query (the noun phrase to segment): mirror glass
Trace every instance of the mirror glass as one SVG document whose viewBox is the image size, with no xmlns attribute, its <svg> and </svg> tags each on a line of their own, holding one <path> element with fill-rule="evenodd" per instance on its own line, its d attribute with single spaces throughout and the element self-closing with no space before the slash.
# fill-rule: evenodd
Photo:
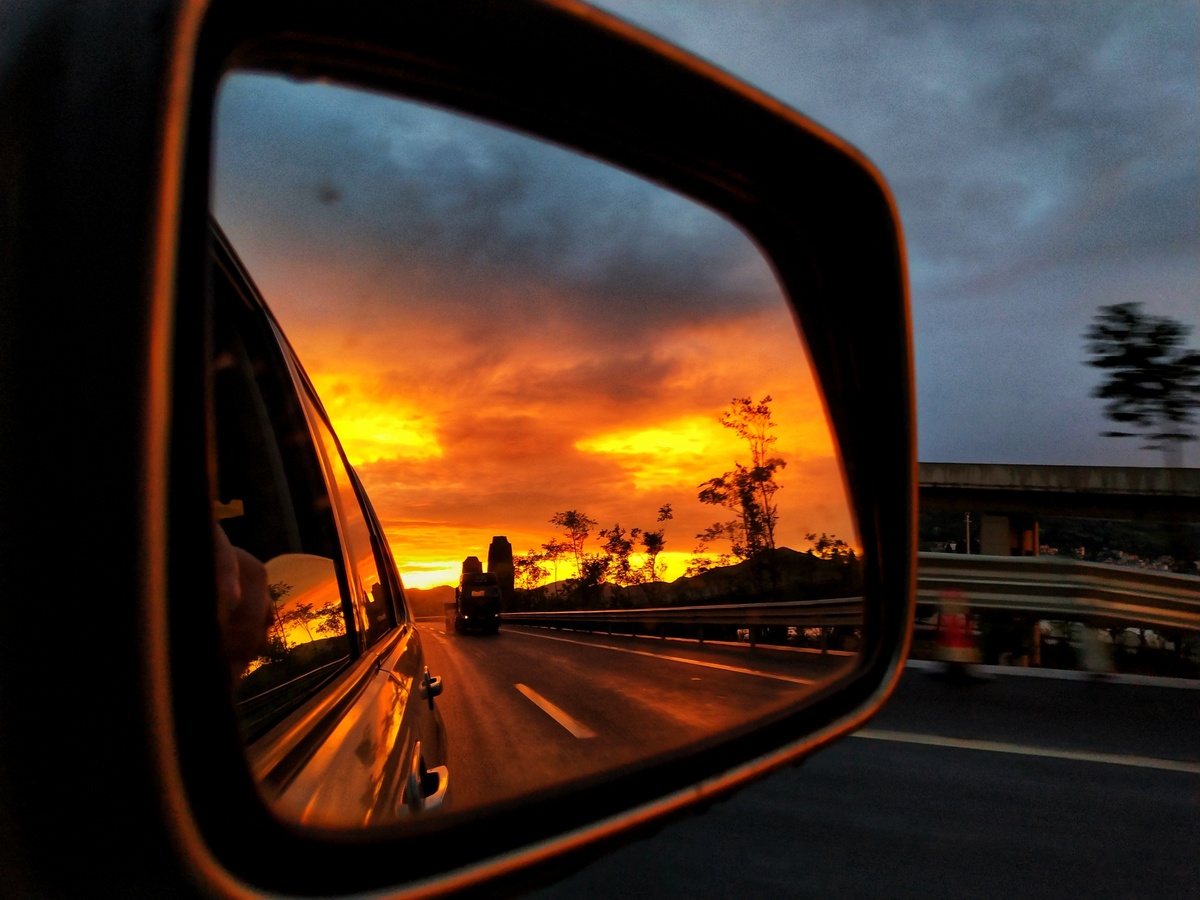
<svg viewBox="0 0 1200 900">
<path fill-rule="evenodd" d="M 242 71 L 225 77 L 218 102 L 212 212 L 310 377 L 317 403 L 224 264 L 217 264 L 216 393 L 220 476 L 214 506 L 231 543 L 266 563 L 272 608 L 266 643 L 235 665 L 235 692 L 251 766 L 279 814 L 305 824 L 360 826 L 439 809 L 470 809 L 693 746 L 723 731 L 788 709 L 853 666 L 861 620 L 861 550 L 834 442 L 795 322 L 768 263 L 742 231 L 706 207 L 594 159 L 458 114 L 355 89 Z"/>
</svg>

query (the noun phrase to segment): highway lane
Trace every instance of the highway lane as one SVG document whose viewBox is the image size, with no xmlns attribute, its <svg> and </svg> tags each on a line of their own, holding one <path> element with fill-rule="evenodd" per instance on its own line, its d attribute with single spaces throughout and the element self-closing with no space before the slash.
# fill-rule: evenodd
<svg viewBox="0 0 1200 900">
<path fill-rule="evenodd" d="M 444 693 L 436 700 L 446 726 L 452 782 L 448 808 L 502 800 L 570 779 L 617 767 L 653 754 L 684 748 L 715 732 L 795 701 L 853 661 L 849 656 L 757 650 L 745 646 L 587 634 L 505 626 L 497 636 L 460 636 L 447 632 L 436 619 L 419 622 L 429 670 L 444 679 Z"/>
<path fill-rule="evenodd" d="M 528 895 L 536 900 L 595 898 L 795 898 L 1027 898 L 1198 898 L 1200 890 L 1200 690 L 1130 684 L 1006 676 L 955 686 L 912 668 L 890 704 L 863 730 L 872 737 L 851 737 L 819 753 L 799 767 L 779 772 L 699 815 L 673 823 L 654 836 L 621 849 L 552 886 Z"/>
</svg>

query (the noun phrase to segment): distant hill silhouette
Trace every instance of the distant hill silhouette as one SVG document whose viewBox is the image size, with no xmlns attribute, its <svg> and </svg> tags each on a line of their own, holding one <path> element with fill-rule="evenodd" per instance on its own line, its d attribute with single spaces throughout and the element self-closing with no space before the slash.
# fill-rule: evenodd
<svg viewBox="0 0 1200 900">
<path fill-rule="evenodd" d="M 439 618 L 443 617 L 445 604 L 454 604 L 454 588 L 450 585 L 439 585 L 428 589 L 410 588 L 405 588 L 404 593 L 409 605 L 411 613 L 415 617 L 435 616 Z"/>
</svg>

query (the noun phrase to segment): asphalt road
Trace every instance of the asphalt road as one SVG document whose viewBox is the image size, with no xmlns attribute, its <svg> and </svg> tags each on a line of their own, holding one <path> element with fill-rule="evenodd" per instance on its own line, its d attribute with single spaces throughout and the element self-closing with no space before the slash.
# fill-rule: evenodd
<svg viewBox="0 0 1200 900">
<path fill-rule="evenodd" d="M 790 705 L 852 661 L 848 657 L 789 651 L 751 651 L 745 646 L 585 634 L 504 626 L 497 636 L 459 636 L 423 621 L 422 641 L 430 671 L 443 678 L 444 691 L 437 701 L 446 729 L 452 786 L 447 808 L 494 802 L 645 758 L 650 754 L 688 746 L 717 730 L 728 729 L 769 708 Z"/>
<path fill-rule="evenodd" d="M 535 900 L 621 898 L 1200 898 L 1200 689 L 1008 676 L 959 686 L 911 668 L 890 703 L 862 732 L 820 752 L 798 767 L 777 773 L 703 813 L 674 823 L 655 835 L 617 850 L 556 884 L 527 895 Z"/>
</svg>

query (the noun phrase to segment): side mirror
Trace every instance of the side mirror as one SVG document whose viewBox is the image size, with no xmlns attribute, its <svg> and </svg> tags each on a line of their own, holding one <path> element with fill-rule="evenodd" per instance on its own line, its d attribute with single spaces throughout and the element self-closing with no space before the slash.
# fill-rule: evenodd
<svg viewBox="0 0 1200 900">
<path fill-rule="evenodd" d="M 118 603 L 103 616 L 102 654 L 90 653 L 89 696 L 78 701 L 78 668 L 47 664 L 40 640 L 0 655 L 4 746 L 0 776 L 10 824 L 3 865 L 30 894 L 80 893 L 87 878 L 147 893 L 433 894 L 519 886 L 728 793 L 862 725 L 891 692 L 907 651 L 915 586 L 915 427 L 905 262 L 896 208 L 879 174 L 853 149 L 814 124 L 703 63 L 575 2 L 323 3 L 154 0 L 134 10 L 78 12 L 68 3 L 49 3 L 20 21 L 22 41 L 0 83 L 0 108 L 13 123 L 0 151 L 22 190 L 4 209 L 0 286 L 14 324 L 0 359 L 0 382 L 11 413 L 4 446 L 5 519 L 6 598 L 23 597 L 15 570 L 59 571 L 62 549 L 47 542 L 64 510 L 77 510 L 78 528 L 95 537 L 70 553 L 75 570 L 102 578 Z M 455 761 L 471 755 L 453 736 L 420 734 L 419 747 L 446 742 L 449 764 L 425 767 L 417 755 L 346 792 L 396 792 L 413 815 L 354 828 L 309 820 L 272 802 L 295 774 L 329 748 L 347 707 L 330 701 L 289 712 L 296 737 L 275 757 L 248 749 L 232 706 L 213 613 L 211 378 L 213 303 L 209 212 L 214 199 L 217 106 L 224 77 L 249 72 L 397 97 L 504 126 L 603 161 L 718 213 L 748 237 L 773 273 L 808 357 L 856 532 L 862 599 L 852 598 L 858 648 L 844 669 L 812 690 L 696 741 L 496 801 L 455 807 Z M 81 735 L 90 772 L 89 807 L 124 810 L 129 830 L 110 835 L 75 822 Z M 469 687 L 440 665 L 410 683 L 396 676 L 390 689 L 440 708 Z M 88 451 L 40 440 L 50 397 L 77 429 L 98 439 Z M 57 861 L 49 835 L 87 849 L 70 872 Z M 53 372 L 35 336 L 58 334 Z M 431 646 L 430 625 L 396 616 L 397 632 L 411 626 Z M 595 631 L 602 618 L 580 605 L 575 626 Z M 48 272 L 37 262 L 51 252 L 73 262 Z M 557 629 L 563 620 L 541 618 L 522 627 Z M 359 743 L 339 750 L 368 757 L 375 749 Z M 54 779 L 21 780 L 35 765 Z M 683 622 L 678 609 L 653 624 Z"/>
</svg>

